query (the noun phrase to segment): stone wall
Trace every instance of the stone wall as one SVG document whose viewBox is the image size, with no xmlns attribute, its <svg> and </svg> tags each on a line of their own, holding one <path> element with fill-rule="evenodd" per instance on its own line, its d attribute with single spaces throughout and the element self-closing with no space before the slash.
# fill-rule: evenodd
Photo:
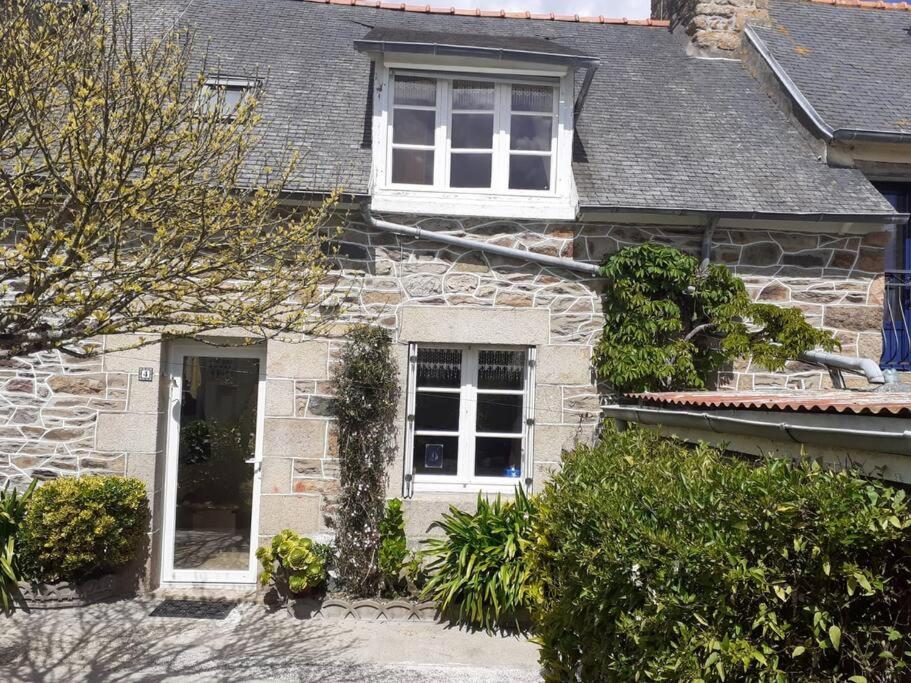
<svg viewBox="0 0 911 683">
<path fill-rule="evenodd" d="M 661 11 L 670 20 L 672 30 L 683 35 L 689 40 L 690 52 L 697 54 L 731 54 L 739 49 L 741 44 L 741 33 L 748 21 L 769 22 L 768 0 L 664 0 L 663 4 L 652 4 L 652 12 Z"/>
<path fill-rule="evenodd" d="M 260 531 L 262 541 L 287 526 L 310 534 L 328 532 L 338 486 L 337 438 L 329 410 L 329 378 L 344 343 L 343 326 L 357 322 L 380 324 L 393 332 L 401 375 L 405 379 L 407 343 L 413 341 L 531 344 L 538 348 L 534 469 L 536 487 L 560 464 L 561 450 L 592 438 L 597 424 L 598 396 L 590 371 L 590 350 L 602 327 L 598 281 L 578 273 L 449 247 L 433 241 L 402 238 L 352 221 L 339 233 L 339 267 L 331 278 L 341 334 L 297 343 L 270 342 L 267 347 L 267 375 Z M 156 537 L 160 527 L 167 382 L 160 344 L 145 348 L 113 352 L 89 361 L 74 361 L 53 353 L 12 361 L 0 368 L 0 415 L 4 421 L 0 449 L 0 477 L 23 484 L 30 478 L 98 472 L 140 476 L 151 491 Z M 716 229 L 712 259 L 732 266 L 756 299 L 801 308 L 813 323 L 836 331 L 846 353 L 879 357 L 885 232 L 865 237 L 753 230 Z M 702 229 L 653 226 L 406 218 L 389 215 L 390 220 L 544 254 L 596 262 L 626 246 L 654 240 L 698 254 Z M 719 377 L 721 386 L 748 389 L 775 386 L 812 387 L 829 385 L 823 371 L 796 363 L 778 375 L 741 362 Z M 407 503 L 409 535 L 420 536 L 450 503 L 471 507 L 475 494 L 417 494 Z M 397 427 L 399 457 L 390 469 L 389 496 L 402 496 L 405 404 L 402 398 Z M 138 382 L 138 369 L 153 366 L 154 382 Z M 130 338 L 105 340 L 107 350 L 129 342 Z"/>
</svg>

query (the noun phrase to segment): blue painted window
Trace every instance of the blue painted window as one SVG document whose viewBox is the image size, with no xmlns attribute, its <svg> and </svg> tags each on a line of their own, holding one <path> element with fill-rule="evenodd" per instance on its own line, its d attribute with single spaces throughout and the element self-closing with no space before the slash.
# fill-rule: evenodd
<svg viewBox="0 0 911 683">
<path fill-rule="evenodd" d="M 880 363 L 882 367 L 906 371 L 911 371 L 911 222 L 901 225 L 896 225 L 893 239 L 886 254 L 883 332 L 883 353 Z M 905 213 L 911 212 L 911 184 L 882 184 L 877 187 L 898 212 Z"/>
</svg>

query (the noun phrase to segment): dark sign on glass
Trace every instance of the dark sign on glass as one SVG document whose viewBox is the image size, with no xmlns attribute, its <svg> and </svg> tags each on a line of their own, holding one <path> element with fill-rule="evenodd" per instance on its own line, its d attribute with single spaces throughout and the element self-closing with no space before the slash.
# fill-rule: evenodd
<svg viewBox="0 0 911 683">
<path fill-rule="evenodd" d="M 425 468 L 432 469 L 443 469 L 443 444 L 425 444 L 424 463 Z"/>
</svg>

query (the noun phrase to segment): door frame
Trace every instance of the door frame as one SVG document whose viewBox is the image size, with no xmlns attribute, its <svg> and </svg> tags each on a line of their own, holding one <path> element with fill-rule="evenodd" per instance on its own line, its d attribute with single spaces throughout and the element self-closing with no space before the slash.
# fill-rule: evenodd
<svg viewBox="0 0 911 683">
<path fill-rule="evenodd" d="M 254 584 L 257 576 L 257 561 L 255 556 L 258 540 L 264 420 L 265 416 L 266 352 L 265 347 L 220 347 L 198 342 L 182 342 L 171 345 L 168 355 L 168 371 L 169 386 L 167 424 L 167 438 L 165 452 L 165 476 L 161 558 L 161 582 L 185 584 Z M 257 388 L 257 409 L 254 459 L 250 466 L 254 467 L 251 506 L 250 556 L 247 570 L 195 570 L 174 568 L 174 551 L 179 440 L 184 358 L 194 356 L 233 358 L 255 358 L 260 360 Z"/>
</svg>

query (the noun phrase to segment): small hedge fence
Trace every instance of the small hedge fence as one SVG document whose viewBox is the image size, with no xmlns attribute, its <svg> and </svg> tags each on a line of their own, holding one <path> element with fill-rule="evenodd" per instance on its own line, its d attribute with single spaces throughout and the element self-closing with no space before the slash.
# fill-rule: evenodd
<svg viewBox="0 0 911 683">
<path fill-rule="evenodd" d="M 743 680 L 848 680 L 857 683 L 878 680 L 908 680 L 911 659 L 908 622 L 911 518 L 904 492 L 850 473 L 832 473 L 817 466 L 770 459 L 758 463 L 734 459 L 708 447 L 690 448 L 643 430 L 632 429 L 622 434 L 609 430 L 600 445 L 580 448 L 565 457 L 564 467 L 537 499 L 536 549 L 531 559 L 536 577 L 544 585 L 544 598 L 536 612 L 536 631 L 542 645 L 542 662 L 550 680 L 614 681 Z"/>
</svg>

